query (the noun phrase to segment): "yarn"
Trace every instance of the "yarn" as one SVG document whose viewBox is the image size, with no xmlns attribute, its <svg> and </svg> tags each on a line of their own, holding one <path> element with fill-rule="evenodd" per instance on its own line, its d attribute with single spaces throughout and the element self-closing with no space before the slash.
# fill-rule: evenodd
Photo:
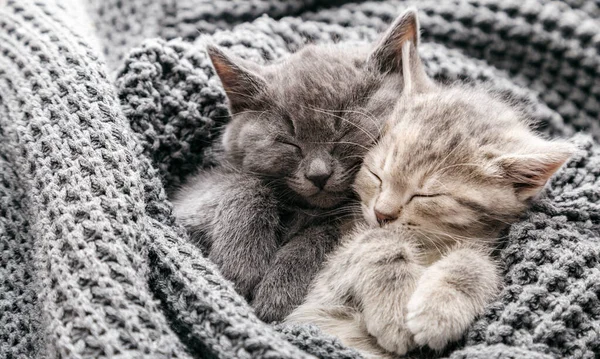
<svg viewBox="0 0 600 359">
<path fill-rule="evenodd" d="M 167 194 L 197 169 L 218 164 L 218 138 L 228 118 L 224 93 L 203 48 L 209 41 L 256 62 L 278 61 L 308 43 L 369 42 L 407 6 L 418 5 L 423 33 L 421 51 L 429 74 L 442 81 L 468 80 L 487 83 L 523 106 L 545 134 L 571 138 L 580 150 L 552 180 L 544 194 L 522 220 L 511 227 L 498 254 L 504 273 L 504 290 L 459 342 L 441 354 L 417 351 L 411 357 L 486 358 L 595 358 L 600 351 L 600 61 L 600 7 L 597 2 L 531 0 L 408 1 L 388 0 L 375 2 L 246 0 L 233 2 L 196 0 L 64 1 L 0 0 L 0 358 L 66 357 L 263 358 L 357 358 L 361 355 L 311 326 L 269 325 L 258 320 L 250 308 L 175 222 Z"/>
</svg>

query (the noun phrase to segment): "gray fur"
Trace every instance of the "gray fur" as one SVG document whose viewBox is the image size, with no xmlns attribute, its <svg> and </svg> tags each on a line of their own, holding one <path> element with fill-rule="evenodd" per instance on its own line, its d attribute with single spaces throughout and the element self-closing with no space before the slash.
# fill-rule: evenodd
<svg viewBox="0 0 600 359">
<path fill-rule="evenodd" d="M 219 168 L 202 172 L 176 193 L 173 199 L 175 214 L 223 273 L 252 304 L 260 318 L 266 321 L 281 320 L 303 300 L 311 281 L 329 252 L 335 248 L 339 238 L 339 225 L 354 212 L 351 203 L 353 197 L 351 187 L 365 152 L 376 141 L 381 127 L 380 118 L 391 112 L 400 90 L 398 74 L 383 72 L 369 65 L 377 56 L 369 53 L 369 48 L 352 48 L 340 46 L 308 46 L 283 61 L 263 66 L 233 57 L 224 50 L 214 47 L 207 49 L 228 96 L 233 118 L 223 134 L 224 162 Z"/>
<path fill-rule="evenodd" d="M 244 296 L 249 297 L 267 269 L 279 246 L 278 232 L 280 227 L 278 212 L 278 204 L 272 190 L 257 178 L 236 173 L 226 173 L 217 168 L 200 174 L 180 193 L 174 207 L 175 214 L 190 233 L 191 237 L 204 249 L 210 259 L 218 265 L 223 275 L 235 283 L 237 291 Z M 240 241 L 239 245 L 233 241 Z"/>
<path fill-rule="evenodd" d="M 367 154 L 354 186 L 359 195 L 367 228 L 360 226 L 331 257 L 317 278 L 305 302 L 288 317 L 287 321 L 316 323 L 325 331 L 338 336 L 343 342 L 360 350 L 368 357 L 384 357 L 394 354 L 403 355 L 419 345 L 441 350 L 450 342 L 460 339 L 472 322 L 496 296 L 501 285 L 495 262 L 491 255 L 501 231 L 521 216 L 552 175 L 570 156 L 574 149 L 568 144 L 543 139 L 529 128 L 529 122 L 519 110 L 481 87 L 469 88 L 457 84 L 447 87 L 436 85 L 427 78 L 416 52 L 416 36 L 402 36 L 395 48 L 400 49 L 404 90 L 392 114 L 387 118 L 381 138 Z M 419 34 L 415 11 L 408 11 L 395 23 L 403 27 L 397 33 Z"/>
</svg>

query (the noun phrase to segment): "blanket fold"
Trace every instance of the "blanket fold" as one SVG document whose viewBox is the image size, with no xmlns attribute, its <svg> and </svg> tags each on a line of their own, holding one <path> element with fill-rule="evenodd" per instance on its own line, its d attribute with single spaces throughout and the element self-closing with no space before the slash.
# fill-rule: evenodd
<svg viewBox="0 0 600 359">
<path fill-rule="evenodd" d="M 444 353 L 414 352 L 412 357 L 485 358 L 595 358 L 600 351 L 600 22 L 600 3 L 594 1 L 471 0 L 467 1 L 299 1 L 257 0 L 223 1 L 187 0 L 8 0 L 0 1 L 0 358 L 116 357 L 213 358 L 357 358 L 361 355 L 311 326 L 270 325 L 257 320 L 252 310 L 194 244 L 173 217 L 167 195 L 197 169 L 218 164 L 216 140 L 229 119 L 223 90 L 203 49 L 207 41 L 228 48 L 239 56 L 262 62 L 277 61 L 308 43 L 368 42 L 407 6 L 419 7 L 423 37 L 422 54 L 429 74 L 439 80 L 485 82 L 523 107 L 546 135 L 566 137 L 578 145 L 578 152 L 550 183 L 546 192 L 522 221 L 512 226 L 499 253 L 506 284 L 500 296 L 473 325 L 462 340 Z"/>
</svg>

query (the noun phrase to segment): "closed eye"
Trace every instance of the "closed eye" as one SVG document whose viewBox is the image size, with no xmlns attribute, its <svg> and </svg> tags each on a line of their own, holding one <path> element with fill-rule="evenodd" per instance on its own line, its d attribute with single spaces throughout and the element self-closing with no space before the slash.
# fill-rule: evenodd
<svg viewBox="0 0 600 359">
<path fill-rule="evenodd" d="M 382 184 L 382 181 L 380 177 L 371 170 L 368 168 L 367 167 L 368 172 L 374 177 L 375 177 L 376 180 L 378 180 L 380 185 Z"/>
<path fill-rule="evenodd" d="M 276 138 L 276 142 L 280 143 L 285 145 L 294 147 L 300 151 L 301 154 L 302 150 L 300 146 L 286 139 L 282 138 Z"/>
<path fill-rule="evenodd" d="M 416 198 L 427 198 L 443 196 L 446 194 L 442 193 L 426 194 L 420 193 L 416 193 L 418 194 L 413 194 L 409 201 L 409 202 Z"/>
</svg>

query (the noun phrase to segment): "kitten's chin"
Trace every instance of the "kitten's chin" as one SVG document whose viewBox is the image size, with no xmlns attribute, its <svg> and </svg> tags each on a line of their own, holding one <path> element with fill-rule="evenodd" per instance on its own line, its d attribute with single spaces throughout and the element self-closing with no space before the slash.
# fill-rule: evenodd
<svg viewBox="0 0 600 359">
<path fill-rule="evenodd" d="M 293 201 L 300 202 L 311 207 L 322 208 L 326 209 L 334 207 L 349 199 L 349 188 L 347 191 L 335 192 L 324 190 L 320 190 L 315 187 L 307 189 L 302 187 L 298 187 L 293 183 L 288 182 L 288 188 L 292 190 L 292 194 L 296 195 L 291 198 Z"/>
<path fill-rule="evenodd" d="M 363 217 L 365 221 L 369 227 L 374 228 L 379 227 L 379 225 L 374 214 L 373 210 L 363 203 L 362 203 L 361 207 Z"/>
<path fill-rule="evenodd" d="M 324 208 L 330 208 L 335 206 L 341 203 L 348 198 L 340 193 L 335 193 L 323 191 L 308 197 L 303 197 L 304 201 L 305 201 L 310 205 L 315 207 Z"/>
</svg>

